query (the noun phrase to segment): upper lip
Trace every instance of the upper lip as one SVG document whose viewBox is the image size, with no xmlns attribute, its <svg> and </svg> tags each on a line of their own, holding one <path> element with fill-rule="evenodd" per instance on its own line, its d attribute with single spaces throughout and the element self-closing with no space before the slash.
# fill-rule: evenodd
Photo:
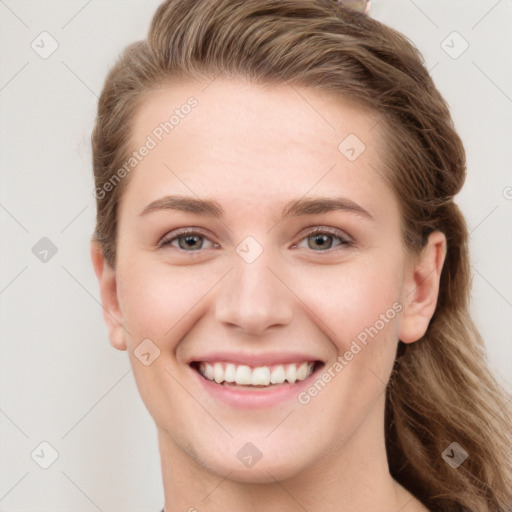
<svg viewBox="0 0 512 512">
<path fill-rule="evenodd" d="M 233 363 L 238 365 L 242 364 L 250 366 L 256 366 L 260 365 L 269 366 L 288 363 L 317 362 L 317 361 L 324 362 L 318 356 L 295 352 L 282 352 L 252 353 L 215 352 L 196 357 L 189 360 L 189 364 L 193 363 L 204 362 L 212 363 L 221 362 Z"/>
</svg>

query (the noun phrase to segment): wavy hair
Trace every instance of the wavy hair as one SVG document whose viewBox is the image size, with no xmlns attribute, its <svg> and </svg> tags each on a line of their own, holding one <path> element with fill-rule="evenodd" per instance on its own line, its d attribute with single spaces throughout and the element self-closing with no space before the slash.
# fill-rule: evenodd
<svg viewBox="0 0 512 512">
<path fill-rule="evenodd" d="M 437 307 L 424 337 L 411 345 L 399 342 L 395 364 L 386 393 L 385 433 L 390 474 L 433 511 L 505 512 L 512 510 L 512 423 L 509 396 L 488 369 L 483 342 L 469 314 L 471 276 L 466 222 L 453 199 L 464 183 L 466 172 L 465 150 L 451 119 L 449 109 L 425 67 L 421 54 L 405 36 L 376 20 L 337 5 L 334 0 L 167 0 L 156 10 L 147 39 L 128 46 L 108 74 L 99 102 L 97 118 L 92 136 L 93 164 L 96 187 L 103 191 L 129 156 L 132 122 L 148 91 L 180 79 L 227 77 L 241 78 L 256 84 L 289 84 L 340 95 L 379 115 L 386 148 L 380 165 L 398 200 L 401 209 L 404 247 L 413 253 L 421 251 L 431 231 L 440 230 L 447 237 L 447 253 L 442 273 Z M 97 199 L 97 222 L 94 238 L 99 241 L 108 262 L 115 267 L 117 224 L 117 207 L 130 176 Z M 456 470 L 446 463 L 441 454 L 454 441 L 468 452 L 467 458 Z"/>
</svg>

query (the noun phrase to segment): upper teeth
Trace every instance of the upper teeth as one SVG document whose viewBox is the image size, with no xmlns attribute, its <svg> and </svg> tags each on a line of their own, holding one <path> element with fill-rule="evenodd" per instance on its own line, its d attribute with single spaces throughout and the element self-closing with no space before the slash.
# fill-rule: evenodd
<svg viewBox="0 0 512 512">
<path fill-rule="evenodd" d="M 293 363 L 285 365 L 281 364 L 273 366 L 261 366 L 253 368 L 247 365 L 236 365 L 233 363 L 225 363 L 217 362 L 213 364 L 201 362 L 199 366 L 200 373 L 209 380 L 215 381 L 220 384 L 225 381 L 228 383 L 235 383 L 239 385 L 259 385 L 280 384 L 285 382 L 285 380 L 292 384 L 296 381 L 300 381 L 306 379 L 312 372 L 314 366 L 314 362 L 304 362 L 299 364 Z"/>
</svg>

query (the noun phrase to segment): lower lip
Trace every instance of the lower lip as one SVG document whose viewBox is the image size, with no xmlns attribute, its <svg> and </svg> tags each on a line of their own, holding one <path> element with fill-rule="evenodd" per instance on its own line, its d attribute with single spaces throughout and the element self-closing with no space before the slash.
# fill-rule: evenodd
<svg viewBox="0 0 512 512">
<path fill-rule="evenodd" d="M 264 388 L 252 389 L 248 387 L 229 386 L 216 383 L 205 378 L 197 371 L 190 366 L 191 370 L 207 392 L 217 400 L 236 408 L 251 409 L 266 408 L 280 404 L 285 401 L 293 399 L 297 399 L 297 395 L 304 389 L 315 379 L 320 368 L 316 370 L 303 381 L 297 381 L 293 384 L 285 383 Z"/>
</svg>

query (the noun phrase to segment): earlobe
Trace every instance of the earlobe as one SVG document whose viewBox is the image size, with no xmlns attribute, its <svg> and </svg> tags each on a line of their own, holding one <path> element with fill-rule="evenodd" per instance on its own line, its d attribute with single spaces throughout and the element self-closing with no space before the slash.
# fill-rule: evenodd
<svg viewBox="0 0 512 512">
<path fill-rule="evenodd" d="M 115 271 L 106 260 L 101 246 L 97 240 L 91 239 L 90 254 L 93 267 L 99 283 L 101 301 L 103 310 L 103 317 L 108 329 L 110 342 L 115 349 L 122 350 L 126 350 L 126 344 L 125 333 L 122 322 L 122 316 L 117 295 L 117 288 L 116 275 Z"/>
<path fill-rule="evenodd" d="M 399 339 L 405 343 L 411 343 L 420 339 L 425 333 L 436 308 L 439 291 L 441 274 L 446 255 L 447 244 L 445 235 L 438 230 L 429 235 L 428 242 L 414 262 L 407 271 L 402 291 L 402 303 L 404 307 L 399 329 Z"/>
</svg>

